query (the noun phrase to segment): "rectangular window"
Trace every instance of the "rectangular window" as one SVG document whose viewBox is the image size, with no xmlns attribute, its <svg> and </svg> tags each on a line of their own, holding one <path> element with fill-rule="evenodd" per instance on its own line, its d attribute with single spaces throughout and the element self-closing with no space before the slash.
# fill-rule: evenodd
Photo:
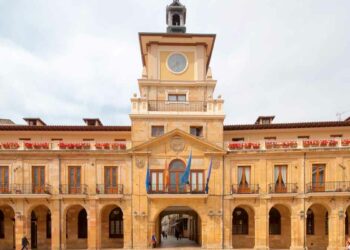
<svg viewBox="0 0 350 250">
<path fill-rule="evenodd" d="M 31 141 L 31 138 L 19 138 L 20 141 Z"/>
<path fill-rule="evenodd" d="M 250 191 L 250 166 L 239 166 L 238 169 L 238 192 L 241 193 L 249 193 Z"/>
<path fill-rule="evenodd" d="M 287 192 L 287 166 L 285 165 L 275 165 L 274 170 L 274 182 L 275 192 L 280 193 Z"/>
<path fill-rule="evenodd" d="M 117 172 L 118 168 L 116 167 L 105 167 L 105 183 L 104 181 L 105 187 L 105 194 L 114 194 L 118 193 L 118 184 L 117 186 L 118 180 L 118 176 Z"/>
<path fill-rule="evenodd" d="M 325 190 L 325 164 L 313 164 L 312 167 L 312 191 L 315 192 L 324 192 Z"/>
<path fill-rule="evenodd" d="M 158 137 L 163 135 L 164 133 L 164 126 L 152 126 L 151 131 L 152 129 L 151 133 L 152 137 Z"/>
<path fill-rule="evenodd" d="M 239 137 L 241 138 L 232 138 L 232 141 L 237 142 L 243 142 L 244 141 L 244 137 Z"/>
<path fill-rule="evenodd" d="M 0 193 L 9 193 L 9 173 L 8 166 L 0 166 Z"/>
<path fill-rule="evenodd" d="M 201 126 L 191 126 L 190 129 L 190 134 L 198 137 L 202 137 L 203 135 L 203 127 Z"/>
<path fill-rule="evenodd" d="M 344 136 L 341 134 L 333 134 L 335 135 L 330 135 L 331 138 L 341 138 Z"/>
<path fill-rule="evenodd" d="M 204 186 L 204 171 L 200 170 L 194 170 L 196 171 L 191 171 L 191 177 L 190 181 L 191 185 L 191 191 L 194 192 L 204 192 L 205 187 Z"/>
<path fill-rule="evenodd" d="M 311 137 L 309 136 L 305 136 L 307 135 L 303 136 L 299 136 L 296 138 L 301 139 L 309 139 Z"/>
<path fill-rule="evenodd" d="M 83 141 L 94 141 L 94 139 L 92 138 L 84 138 Z"/>
<path fill-rule="evenodd" d="M 81 186 L 81 170 L 80 166 L 70 166 L 69 169 L 69 193 L 73 194 L 78 193 L 82 193 Z"/>
<path fill-rule="evenodd" d="M 168 94 L 168 101 L 171 102 L 186 102 L 186 94 Z"/>
<path fill-rule="evenodd" d="M 43 166 L 33 166 L 32 171 L 32 192 L 35 193 L 44 193 L 45 191 L 45 167 Z"/>
<path fill-rule="evenodd" d="M 151 171 L 151 191 L 154 192 L 162 192 L 164 189 L 164 184 L 163 186 L 164 180 L 164 175 L 163 171 L 157 170 L 159 171 Z"/>
<path fill-rule="evenodd" d="M 64 139 L 60 138 L 52 138 L 51 141 L 62 141 Z"/>
<path fill-rule="evenodd" d="M 276 137 L 264 137 L 264 140 L 276 140 Z"/>
</svg>

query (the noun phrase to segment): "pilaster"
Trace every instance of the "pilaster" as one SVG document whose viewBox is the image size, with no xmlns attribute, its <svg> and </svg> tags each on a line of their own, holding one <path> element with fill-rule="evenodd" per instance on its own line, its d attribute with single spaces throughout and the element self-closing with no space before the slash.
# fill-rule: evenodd
<svg viewBox="0 0 350 250">
<path fill-rule="evenodd" d="M 97 201 L 94 199 L 93 199 L 89 201 L 89 205 L 88 222 L 88 248 L 89 250 L 93 250 L 97 249 L 97 233 L 96 235 L 97 229 Z"/>
<path fill-rule="evenodd" d="M 261 200 L 260 202 L 260 206 L 256 209 L 255 222 L 255 245 L 254 249 L 259 250 L 267 250 L 269 249 L 268 244 L 268 231 L 269 233 L 268 227 L 268 223 L 269 217 L 267 211 L 267 207 L 266 200 Z"/>
<path fill-rule="evenodd" d="M 51 204 L 51 249 L 54 250 L 60 250 L 61 228 L 60 217 L 60 213 L 59 200 L 53 200 Z"/>
</svg>

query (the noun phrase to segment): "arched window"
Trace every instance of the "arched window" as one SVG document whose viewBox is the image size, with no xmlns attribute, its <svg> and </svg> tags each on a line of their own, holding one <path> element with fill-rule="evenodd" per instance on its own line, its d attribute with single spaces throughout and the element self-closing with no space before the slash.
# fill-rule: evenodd
<svg viewBox="0 0 350 250">
<path fill-rule="evenodd" d="M 348 213 L 346 210 L 345 217 L 345 234 L 348 235 L 349 233 L 349 222 Z"/>
<path fill-rule="evenodd" d="M 328 227 L 329 229 L 328 224 L 328 212 L 326 212 L 325 217 L 325 235 L 328 235 Z"/>
<path fill-rule="evenodd" d="M 176 159 L 172 161 L 169 166 L 169 172 L 170 176 L 169 177 L 170 179 L 169 192 L 183 192 L 185 187 L 185 186 L 181 181 L 181 179 L 185 170 L 185 163 L 179 159 Z"/>
<path fill-rule="evenodd" d="M 271 208 L 270 212 L 269 213 L 269 231 L 270 235 L 280 235 L 281 233 L 281 216 L 279 212 L 276 208 Z"/>
<path fill-rule="evenodd" d="M 109 237 L 112 238 L 123 238 L 123 214 L 120 208 L 116 208 L 112 210 L 109 215 Z"/>
<path fill-rule="evenodd" d="M 51 214 L 49 210 L 46 216 L 46 235 L 47 239 L 51 239 Z"/>
<path fill-rule="evenodd" d="M 172 25 L 175 26 L 180 26 L 180 16 L 178 14 L 174 14 L 172 17 Z"/>
<path fill-rule="evenodd" d="M 5 227 L 4 219 L 4 215 L 2 211 L 0 209 L 0 238 L 3 238 L 1 239 L 5 238 L 5 230 L 4 225 Z"/>
<path fill-rule="evenodd" d="M 170 171 L 184 171 L 185 169 L 185 163 L 182 161 L 178 159 L 173 160 L 170 164 Z"/>
<path fill-rule="evenodd" d="M 233 218 L 232 225 L 233 234 L 240 235 L 248 235 L 249 225 L 249 218 L 248 214 L 244 209 L 240 208 L 236 208 L 233 213 Z"/>
<path fill-rule="evenodd" d="M 83 209 L 79 212 L 78 219 L 78 238 L 87 238 L 87 214 L 85 209 Z"/>
<path fill-rule="evenodd" d="M 308 209 L 307 212 L 307 217 L 306 230 L 308 235 L 313 235 L 314 233 L 314 214 L 312 210 L 310 209 Z"/>
</svg>

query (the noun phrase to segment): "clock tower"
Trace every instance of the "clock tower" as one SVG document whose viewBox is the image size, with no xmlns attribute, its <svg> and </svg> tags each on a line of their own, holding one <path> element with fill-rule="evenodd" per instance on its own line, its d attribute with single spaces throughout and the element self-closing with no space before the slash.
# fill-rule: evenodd
<svg viewBox="0 0 350 250">
<path fill-rule="evenodd" d="M 223 101 L 219 95 L 217 99 L 213 98 L 216 81 L 212 78 L 210 63 L 216 36 L 215 34 L 195 34 L 185 33 L 186 13 L 186 7 L 177 0 L 174 0 L 166 9 L 166 15 L 167 33 L 139 33 L 139 37 L 143 67 L 142 76 L 138 81 L 140 95 L 135 94 L 131 99 L 132 107 L 130 116 L 132 123 L 132 142 L 137 145 L 172 131 L 178 129 L 219 146 L 223 146 L 223 121 L 225 116 L 223 110 Z"/>
</svg>

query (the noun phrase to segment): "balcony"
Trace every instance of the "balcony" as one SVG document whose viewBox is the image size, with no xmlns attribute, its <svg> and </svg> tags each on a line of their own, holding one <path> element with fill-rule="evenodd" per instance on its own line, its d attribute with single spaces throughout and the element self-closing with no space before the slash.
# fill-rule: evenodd
<svg viewBox="0 0 350 250">
<path fill-rule="evenodd" d="M 246 194 L 250 195 L 253 194 L 258 195 L 259 193 L 259 185 L 252 184 L 244 185 L 237 184 L 233 184 L 231 187 L 231 194 Z"/>
<path fill-rule="evenodd" d="M 223 108 L 223 100 L 219 98 L 220 99 L 210 99 L 206 101 L 188 101 L 182 102 L 178 101 L 158 100 L 148 100 L 145 98 L 135 98 L 137 97 L 131 99 L 132 105 L 131 115 L 144 114 L 156 114 L 160 112 L 174 113 L 179 114 L 183 113 L 186 114 L 190 113 L 199 114 L 204 115 L 202 114 L 219 115 L 224 115 Z"/>
<path fill-rule="evenodd" d="M 350 192 L 350 181 L 339 181 L 337 182 L 332 182 L 312 183 L 307 183 L 306 186 L 306 193 L 321 193 L 330 192 L 334 193 Z"/>
<path fill-rule="evenodd" d="M 103 184 L 97 184 L 96 187 L 96 194 L 99 195 L 122 195 L 124 190 L 123 191 L 123 186 L 124 185 L 120 184 L 113 186 L 107 186 Z"/>
<path fill-rule="evenodd" d="M 305 140 L 275 140 L 271 141 L 267 140 L 254 141 L 234 142 L 226 142 L 226 147 L 228 151 L 233 152 L 243 152 L 266 151 L 284 151 L 307 150 L 318 150 L 323 149 L 321 150 L 334 149 L 350 149 L 350 139 L 344 139 L 338 138 L 340 139 L 327 139 Z"/>
<path fill-rule="evenodd" d="M 59 188 L 59 193 L 65 195 L 87 195 L 88 193 L 88 186 L 83 184 L 79 185 L 71 185 L 61 184 Z"/>
<path fill-rule="evenodd" d="M 121 152 L 125 151 L 131 147 L 131 142 L 127 141 L 115 142 L 75 142 L 63 141 L 45 142 L 23 141 L 19 141 L 17 142 L 0 142 L 0 151 L 34 151 L 68 151 L 100 151 Z"/>
<path fill-rule="evenodd" d="M 270 194 L 274 194 L 297 193 L 298 191 L 298 187 L 296 183 L 287 183 L 282 185 L 280 184 L 273 183 L 268 185 L 268 190 Z"/>
<path fill-rule="evenodd" d="M 23 184 L 25 185 L 19 184 L 0 184 L 0 195 L 4 196 L 5 195 L 13 197 L 24 195 L 26 196 L 24 197 L 28 197 L 28 195 L 34 195 L 38 196 L 43 195 L 51 195 L 52 193 L 52 186 L 47 184 L 39 186 L 30 184 Z"/>
<path fill-rule="evenodd" d="M 151 184 L 150 189 L 149 187 L 148 194 L 152 196 L 150 197 L 154 197 L 161 198 L 159 197 L 168 198 L 174 198 L 178 197 L 183 198 L 198 198 L 207 197 L 207 195 L 205 192 L 205 186 L 204 184 L 190 185 L 192 184 L 186 185 L 173 185 Z M 192 194 L 191 197 L 187 195 Z"/>
</svg>

